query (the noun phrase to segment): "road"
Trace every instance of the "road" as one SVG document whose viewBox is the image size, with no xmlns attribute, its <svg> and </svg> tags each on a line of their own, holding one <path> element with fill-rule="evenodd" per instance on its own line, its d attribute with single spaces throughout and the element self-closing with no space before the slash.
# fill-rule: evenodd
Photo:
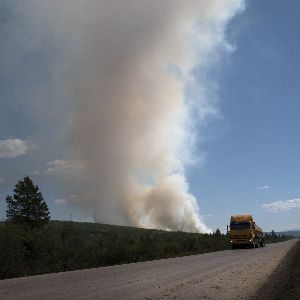
<svg viewBox="0 0 300 300">
<path fill-rule="evenodd" d="M 286 242 L 267 245 L 263 248 L 230 250 L 191 256 L 131 264 L 52 274 L 5 280 L 0 281 L 0 299 L 107 299 L 111 300 L 118 299 L 227 299 L 246 299 L 254 297 L 256 291 L 267 281 L 268 277 L 285 257 L 297 240 L 291 240 Z"/>
</svg>

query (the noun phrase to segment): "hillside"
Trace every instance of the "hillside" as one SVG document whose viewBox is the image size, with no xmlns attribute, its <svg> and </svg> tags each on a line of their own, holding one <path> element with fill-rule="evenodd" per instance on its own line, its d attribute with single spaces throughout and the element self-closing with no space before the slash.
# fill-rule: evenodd
<svg viewBox="0 0 300 300">
<path fill-rule="evenodd" d="M 229 240 L 223 235 L 214 235 L 179 232 L 167 232 L 160 230 L 143 229 L 131 227 L 90 223 L 58 221 L 51 221 L 45 228 L 39 231 L 26 231 L 15 225 L 0 224 L 0 279 L 30 275 L 89 268 L 112 265 L 194 254 L 220 250 L 229 248 Z"/>
<path fill-rule="evenodd" d="M 0 223 L 0 279 L 72 270 L 91 268 L 112 265 L 159 259 L 180 256 L 230 249 L 229 239 L 223 234 L 206 234 L 179 232 L 169 232 L 158 230 L 92 223 L 86 223 L 59 221 L 51 221 L 47 226 L 40 230 L 29 231 L 15 225 Z M 273 238 L 271 242 L 281 241 L 288 238 Z"/>
</svg>

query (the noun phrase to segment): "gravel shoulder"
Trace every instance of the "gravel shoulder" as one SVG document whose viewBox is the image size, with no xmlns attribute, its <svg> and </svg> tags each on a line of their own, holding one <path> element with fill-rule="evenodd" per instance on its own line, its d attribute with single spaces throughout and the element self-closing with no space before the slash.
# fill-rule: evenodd
<svg viewBox="0 0 300 300">
<path fill-rule="evenodd" d="M 281 262 L 272 273 L 269 277 L 265 284 L 259 288 L 256 294 L 251 298 L 255 299 L 259 299 L 282 300 L 280 299 L 291 300 L 300 299 L 300 239 L 298 243 L 293 246 L 289 253 Z"/>
<path fill-rule="evenodd" d="M 154 261 L 84 270 L 4 280 L 0 281 L 0 299 L 126 299 L 247 299 L 256 297 L 258 290 L 264 287 L 271 275 L 285 259 L 296 244 L 297 239 L 280 243 L 270 244 L 263 248 L 230 250 L 191 256 L 174 258 Z"/>
</svg>

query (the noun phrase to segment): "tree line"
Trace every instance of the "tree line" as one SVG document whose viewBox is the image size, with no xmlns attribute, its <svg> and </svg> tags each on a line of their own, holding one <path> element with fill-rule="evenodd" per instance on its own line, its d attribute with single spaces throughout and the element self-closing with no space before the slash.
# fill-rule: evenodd
<svg viewBox="0 0 300 300">
<path fill-rule="evenodd" d="M 16 184 L 13 195 L 7 195 L 6 200 L 7 204 L 6 221 L 0 223 L 0 279 L 88 268 L 135 262 L 195 254 L 228 249 L 230 248 L 229 238 L 218 229 L 212 234 L 204 234 L 180 232 L 168 232 L 160 230 L 143 229 L 139 228 L 92 223 L 83 223 L 67 221 L 50 221 L 50 213 L 47 205 L 39 189 L 28 176 Z M 272 241 L 276 240 L 274 236 Z"/>
</svg>

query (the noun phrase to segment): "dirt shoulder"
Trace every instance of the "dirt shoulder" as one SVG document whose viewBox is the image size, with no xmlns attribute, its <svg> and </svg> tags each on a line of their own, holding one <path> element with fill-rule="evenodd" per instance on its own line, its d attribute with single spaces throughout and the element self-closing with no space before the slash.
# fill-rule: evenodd
<svg viewBox="0 0 300 300">
<path fill-rule="evenodd" d="M 297 244 L 294 245 L 289 252 L 274 271 L 273 271 L 265 284 L 259 289 L 255 295 L 250 298 L 255 299 L 264 299 L 281 300 L 279 299 L 291 300 L 300 299 L 300 240 L 298 240 Z"/>
</svg>

